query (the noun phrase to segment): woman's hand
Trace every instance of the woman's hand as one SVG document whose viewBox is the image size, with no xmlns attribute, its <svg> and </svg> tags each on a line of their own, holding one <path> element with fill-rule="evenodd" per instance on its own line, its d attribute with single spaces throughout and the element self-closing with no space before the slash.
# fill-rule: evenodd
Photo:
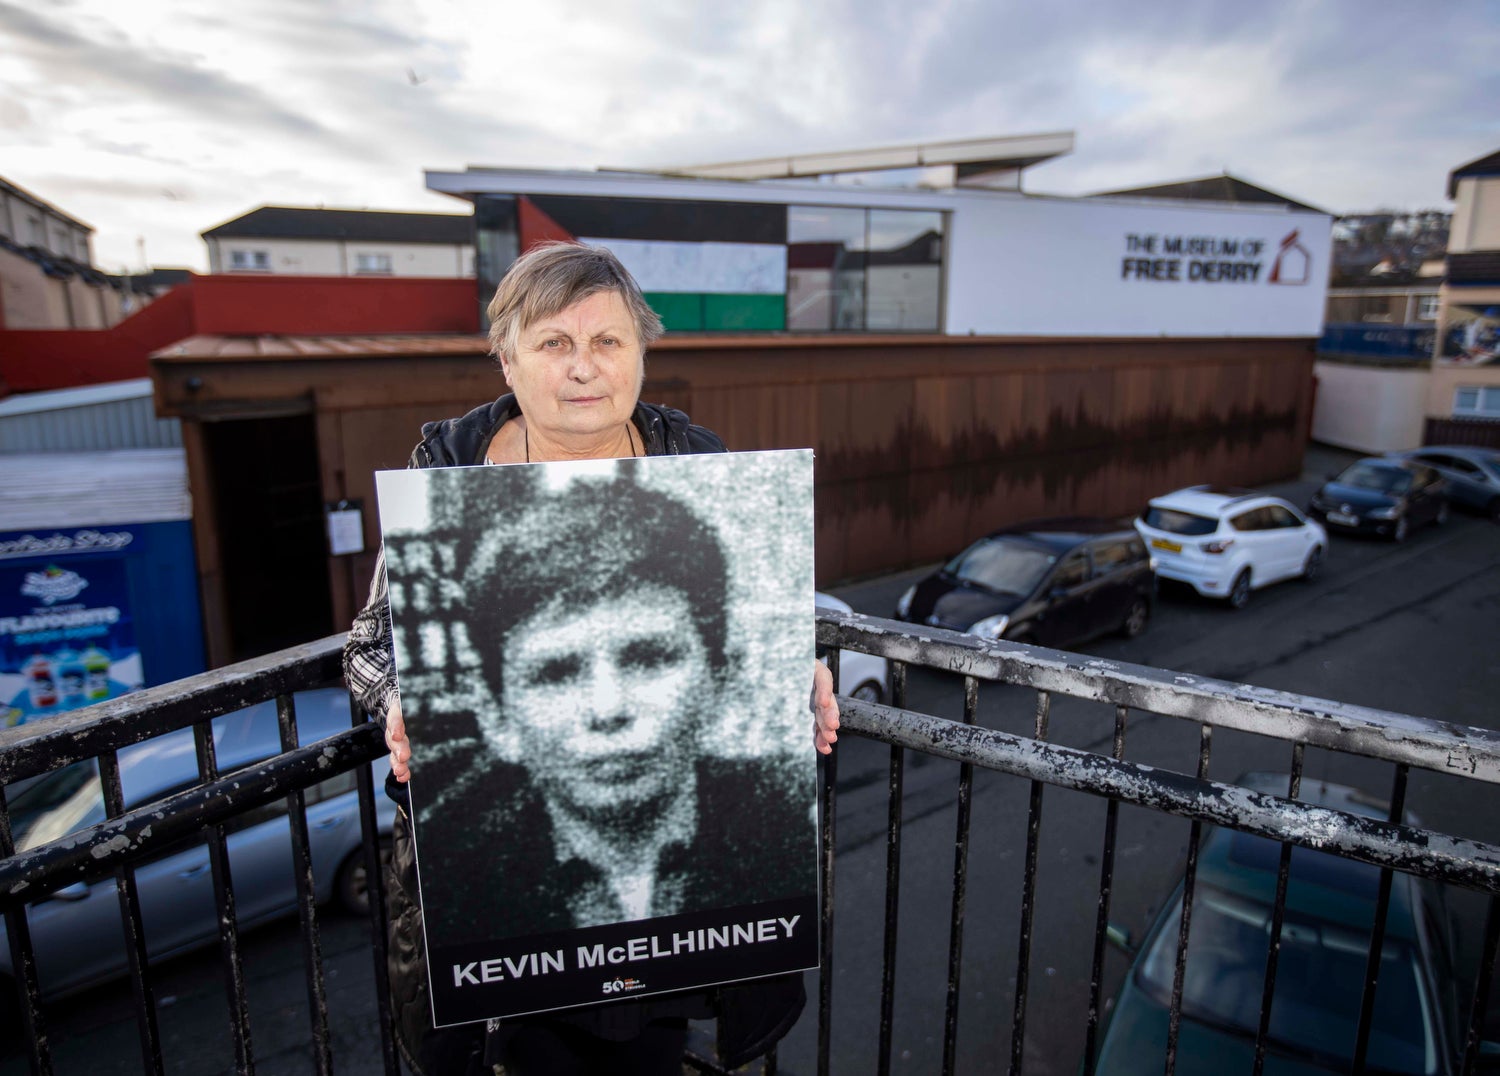
<svg viewBox="0 0 1500 1076">
<path fill-rule="evenodd" d="M 815 663 L 815 673 L 811 701 L 815 722 L 815 749 L 822 754 L 829 754 L 838 738 L 837 733 L 839 726 L 839 710 L 834 693 L 833 677 L 829 669 L 820 661 Z"/>
<path fill-rule="evenodd" d="M 403 718 L 398 699 L 390 704 L 385 723 L 385 739 L 390 751 L 391 771 L 399 783 L 406 783 L 411 775 L 408 763 L 411 756 L 410 744 L 405 731 Z"/>
</svg>

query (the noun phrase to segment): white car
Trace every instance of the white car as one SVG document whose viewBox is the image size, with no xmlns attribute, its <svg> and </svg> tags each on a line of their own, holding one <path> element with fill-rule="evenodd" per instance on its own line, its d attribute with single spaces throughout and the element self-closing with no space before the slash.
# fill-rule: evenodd
<svg viewBox="0 0 1500 1076">
<path fill-rule="evenodd" d="M 1251 591 L 1290 578 L 1314 579 L 1322 570 L 1328 545 L 1325 529 L 1282 499 L 1249 490 L 1194 486 L 1153 499 L 1135 527 L 1149 547 L 1159 577 L 1188 583 L 1202 596 L 1226 599 L 1231 608 L 1244 608 Z"/>
<path fill-rule="evenodd" d="M 888 697 L 888 662 L 885 658 L 845 649 L 839 651 L 839 683 L 835 686 L 838 693 L 868 702 L 884 702 Z M 847 603 L 829 594 L 818 592 L 814 595 L 816 608 L 848 612 L 854 611 Z"/>
</svg>

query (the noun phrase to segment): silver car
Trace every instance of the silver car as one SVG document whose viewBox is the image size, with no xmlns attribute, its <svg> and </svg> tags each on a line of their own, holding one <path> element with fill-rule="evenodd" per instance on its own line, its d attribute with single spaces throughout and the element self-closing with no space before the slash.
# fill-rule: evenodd
<svg viewBox="0 0 1500 1076">
<path fill-rule="evenodd" d="M 69 884 L 27 910 L 42 998 L 53 999 L 128 973 L 125 937 L 113 873 L 101 880 Z M 152 961 L 217 941 L 219 930 L 207 844 L 188 840 L 135 869 L 149 957 Z M 278 800 L 234 818 L 226 827 L 238 923 L 248 927 L 293 911 L 297 902 L 286 800 Z M 348 771 L 305 790 L 306 813 L 317 900 L 334 900 L 355 911 L 367 909 L 367 892 L 355 771 Z M 35 848 L 101 822 L 106 818 L 97 766 L 91 759 L 47 774 L 13 795 L 8 806 L 16 850 Z M 181 729 L 120 750 L 120 774 L 127 810 L 199 783 L 192 729 Z M 221 774 L 281 753 L 275 703 L 267 702 L 217 718 L 212 722 L 216 754 Z M 342 689 L 329 688 L 295 693 L 299 742 L 305 745 L 350 728 L 349 697 Z M 11 952 L 0 920 L 0 1024 L 18 1016 Z M 379 790 L 390 765 L 384 756 L 371 765 L 377 791 L 377 820 L 383 841 L 391 831 L 395 807 Z"/>
<path fill-rule="evenodd" d="M 1500 450 L 1468 446 L 1427 446 L 1390 454 L 1419 462 L 1438 471 L 1446 481 L 1448 500 L 1476 511 L 1494 521 L 1500 522 Z"/>
<path fill-rule="evenodd" d="M 888 663 L 885 658 L 856 651 L 841 649 L 839 653 L 839 684 L 835 686 L 840 693 L 867 702 L 885 702 L 888 696 L 889 680 Z M 815 604 L 818 609 L 834 610 L 847 613 L 854 611 L 847 603 L 836 597 L 818 591 L 815 595 Z"/>
</svg>

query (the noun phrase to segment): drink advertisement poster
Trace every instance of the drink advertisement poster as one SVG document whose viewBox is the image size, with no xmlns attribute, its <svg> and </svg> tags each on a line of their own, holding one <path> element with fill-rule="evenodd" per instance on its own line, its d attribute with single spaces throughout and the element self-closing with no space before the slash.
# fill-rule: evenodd
<svg viewBox="0 0 1500 1076">
<path fill-rule="evenodd" d="M 54 562 L 32 560 L 25 565 L 0 563 L 0 728 L 20 725 L 137 690 L 143 685 L 143 668 L 130 611 L 126 562 L 118 557 L 60 557 Z"/>
<path fill-rule="evenodd" d="M 377 479 L 400 700 L 410 742 L 412 824 L 434 1019 L 439 1026 L 697 989 L 804 970 L 818 965 L 816 766 L 809 699 L 815 669 L 812 453 L 786 451 L 378 472 Z"/>
</svg>

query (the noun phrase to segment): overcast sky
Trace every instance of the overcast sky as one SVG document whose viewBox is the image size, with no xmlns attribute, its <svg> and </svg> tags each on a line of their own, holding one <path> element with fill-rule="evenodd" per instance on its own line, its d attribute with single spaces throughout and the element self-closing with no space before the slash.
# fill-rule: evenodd
<svg viewBox="0 0 1500 1076">
<path fill-rule="evenodd" d="M 1019 0 L 762 0 L 741 6 L 659 0 L 410 0 L 23 0 L 0 0 L 0 174 L 95 227 L 95 262 L 110 270 L 140 266 L 139 236 L 150 263 L 207 268 L 200 232 L 262 204 L 460 211 L 464 204 L 424 190 L 423 171 L 479 164 L 558 168 L 647 167 L 926 141 L 1073 130 L 1075 153 L 1029 171 L 1027 190 L 1067 195 L 1228 172 L 1331 211 L 1444 207 L 1448 171 L 1500 147 L 1500 0 L 1254 0 L 1023 2 Z"/>
</svg>

